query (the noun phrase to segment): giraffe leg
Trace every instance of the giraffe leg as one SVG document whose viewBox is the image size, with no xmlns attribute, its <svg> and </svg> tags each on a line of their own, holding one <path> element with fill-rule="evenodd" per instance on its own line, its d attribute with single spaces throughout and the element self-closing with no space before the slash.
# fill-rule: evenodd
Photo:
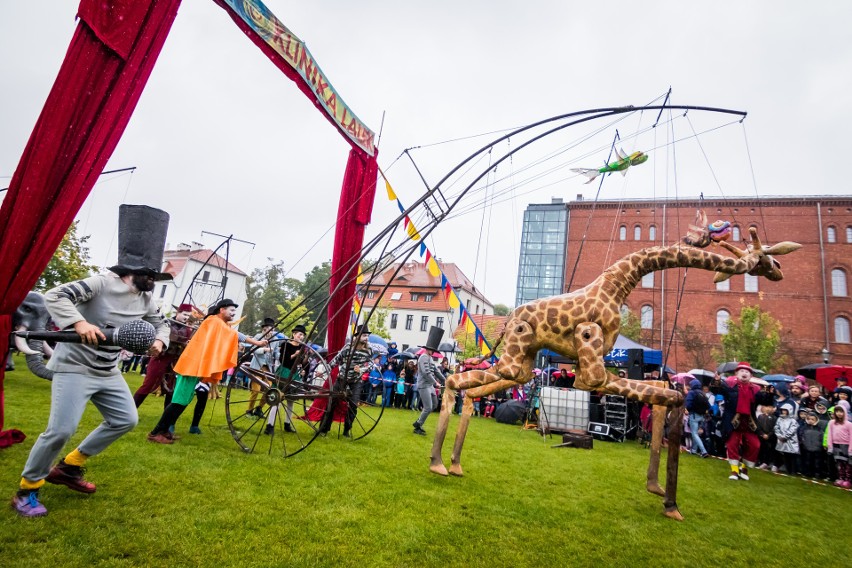
<svg viewBox="0 0 852 568">
<path fill-rule="evenodd" d="M 447 386 L 444 390 L 443 397 L 430 459 L 430 472 L 446 477 L 449 473 L 443 463 L 441 451 L 447 432 L 450 416 L 452 406 L 455 402 L 456 391 Z"/>
<path fill-rule="evenodd" d="M 669 433 L 668 444 L 668 456 L 666 472 L 666 484 L 664 506 L 666 516 L 679 521 L 683 521 L 683 516 L 679 511 L 676 503 L 677 483 L 681 441 L 683 428 L 683 405 L 681 404 L 674 407 L 670 413 Z"/>
<path fill-rule="evenodd" d="M 528 353 L 534 334 L 531 324 L 519 319 L 513 319 L 507 322 L 504 338 L 505 352 L 493 367 L 485 370 L 472 370 L 447 377 L 441 413 L 431 453 L 430 471 L 440 475 L 463 475 L 460 463 L 460 457 L 473 409 L 472 399 L 527 382 L 532 378 L 532 369 L 535 352 Z M 447 474 L 442 459 L 441 452 L 448 428 L 450 410 L 454 402 L 456 393 L 460 390 L 468 391 L 453 449 L 451 468 Z"/>
<path fill-rule="evenodd" d="M 463 477 L 463 471 L 460 463 L 460 459 L 464 441 L 473 411 L 473 397 L 468 395 L 464 397 L 462 413 L 451 457 L 451 466 L 449 472 L 452 476 Z"/>
<path fill-rule="evenodd" d="M 684 397 L 680 392 L 660 386 L 655 383 L 624 379 L 607 373 L 603 363 L 603 332 L 596 323 L 587 322 L 576 326 L 574 336 L 575 346 L 578 356 L 578 370 L 575 382 L 576 387 L 588 390 L 596 389 L 604 392 L 618 395 L 659 406 L 672 407 L 678 409 L 682 408 Z M 674 423 L 670 425 L 669 448 L 669 459 L 667 463 L 667 475 L 664 506 L 666 516 L 679 520 L 683 519 L 677 508 L 676 502 L 677 480 L 677 471 L 679 460 L 680 433 L 683 425 Z M 677 411 L 671 414 L 680 416 L 681 412 Z"/>
<path fill-rule="evenodd" d="M 652 420 L 652 436 L 646 486 L 648 492 L 661 496 L 665 496 L 665 491 L 659 486 L 659 470 L 662 442 L 666 417 L 666 407 L 662 406 L 654 406 Z"/>
</svg>

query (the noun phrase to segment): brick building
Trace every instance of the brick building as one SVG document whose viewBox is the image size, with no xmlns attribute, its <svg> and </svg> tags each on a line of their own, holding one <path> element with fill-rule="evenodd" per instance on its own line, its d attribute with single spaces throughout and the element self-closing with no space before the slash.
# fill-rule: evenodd
<svg viewBox="0 0 852 568">
<path fill-rule="evenodd" d="M 705 200 L 645 200 L 584 202 L 574 201 L 565 204 L 569 216 L 564 291 L 573 291 L 587 284 L 620 257 L 643 247 L 672 244 L 685 235 L 698 207 L 704 208 L 709 220 L 728 220 L 735 226 L 734 237 L 747 237 L 749 226 L 756 226 L 765 245 L 787 240 L 804 245 L 798 252 L 777 258 L 782 265 L 785 279 L 777 283 L 741 274 L 717 285 L 713 283 L 713 272 L 675 269 L 648 274 L 627 299 L 627 307 L 642 320 L 643 343 L 662 350 L 672 341 L 667 364 L 679 370 L 712 365 L 711 349 L 718 346 L 728 318 L 738 318 L 741 305 L 757 305 L 781 322 L 783 349 L 789 360 L 785 368 L 772 370 L 791 372 L 801 365 L 823 361 L 825 349 L 831 363 L 852 365 L 852 345 L 850 339 L 852 304 L 849 294 L 849 278 L 852 273 L 852 198 L 831 197 L 737 198 Z"/>
<path fill-rule="evenodd" d="M 377 304 L 389 311 L 386 325 L 392 340 L 396 341 L 401 349 L 425 344 L 430 327 L 434 325 L 445 329 L 444 341 L 450 341 L 456 328 L 459 315 L 457 310 L 449 306 L 443 290 L 441 277 L 431 275 L 425 264 L 414 261 L 405 262 L 394 278 L 399 263 L 392 265 L 376 278 L 364 292 L 363 306 L 369 309 Z M 458 296 L 472 316 L 494 314 L 493 306 L 454 263 L 436 261 Z M 384 295 L 380 295 L 390 279 L 390 284 Z"/>
</svg>

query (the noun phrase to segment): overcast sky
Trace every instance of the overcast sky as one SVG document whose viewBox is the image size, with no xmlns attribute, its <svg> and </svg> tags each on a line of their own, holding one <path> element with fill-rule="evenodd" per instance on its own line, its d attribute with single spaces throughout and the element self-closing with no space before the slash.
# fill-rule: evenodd
<svg viewBox="0 0 852 568">
<path fill-rule="evenodd" d="M 648 128 L 656 117 L 647 114 L 570 129 L 501 164 L 457 210 L 466 212 L 439 226 L 428 243 L 438 257 L 457 263 L 493 303 L 514 304 L 522 212 L 529 203 L 549 202 L 552 197 L 594 199 L 597 187 L 570 173 L 567 167 L 600 167 L 617 128 L 625 151 L 646 150 L 652 158 L 626 176 L 608 176 L 600 198 L 772 195 L 849 195 L 846 134 L 852 122 L 847 102 L 852 88 L 852 2 L 694 2 L 438 1 L 426 3 L 267 0 L 267 5 L 308 47 L 342 98 L 377 133 L 386 112 L 378 159 L 405 205 L 415 201 L 426 189 L 408 158 L 397 160 L 403 149 L 430 145 L 410 152 L 428 183 L 433 184 L 472 152 L 507 129 L 580 109 L 651 103 L 672 87 L 672 103 L 745 110 L 750 114 L 741 125 L 729 116 L 696 113 L 663 116 L 664 128 Z M 291 82 L 285 78 L 235 26 L 227 14 L 210 0 L 185 0 L 133 118 L 106 169 L 136 166 L 135 174 L 104 176 L 78 215 L 84 235 L 89 233 L 93 263 L 104 265 L 114 262 L 118 204 L 146 203 L 171 213 L 169 243 L 200 241 L 215 247 L 221 239 L 200 236 L 202 229 L 257 243 L 232 248 L 232 260 L 245 271 L 281 259 L 296 278 L 331 256 L 333 223 L 349 145 Z M 7 186 L 58 70 L 75 27 L 76 2 L 69 0 L 0 2 L 0 187 Z M 368 237 L 390 222 L 398 211 L 379 190 Z M 521 143 L 516 140 L 495 147 L 494 157 Z M 471 172 L 489 169 L 486 157 Z M 489 191 L 495 204 L 482 206 Z"/>
</svg>

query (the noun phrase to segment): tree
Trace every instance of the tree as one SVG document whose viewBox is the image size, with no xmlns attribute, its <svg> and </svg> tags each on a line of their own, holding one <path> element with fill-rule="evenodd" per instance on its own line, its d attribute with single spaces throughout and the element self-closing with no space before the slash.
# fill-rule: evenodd
<svg viewBox="0 0 852 568">
<path fill-rule="evenodd" d="M 313 338 L 314 342 L 321 343 L 325 341 L 327 322 L 327 305 L 329 298 L 329 283 L 331 272 L 331 264 L 329 260 L 315 267 L 305 274 L 304 280 L 299 289 L 300 295 L 306 299 L 306 308 L 312 312 L 315 319 L 316 327 L 316 333 Z"/>
<path fill-rule="evenodd" d="M 501 316 L 508 316 L 513 308 L 510 307 L 504 304 L 495 304 L 494 307 L 494 314 Z"/>
<path fill-rule="evenodd" d="M 475 333 L 470 333 L 466 331 L 455 334 L 458 338 L 458 346 L 463 350 L 457 354 L 457 358 L 462 361 L 469 358 L 477 357 L 481 357 L 482 353 L 480 348 L 475 340 Z M 485 323 L 481 330 L 488 343 L 493 346 L 498 337 L 497 328 L 497 321 L 492 320 Z M 495 355 L 499 357 L 502 352 L 502 344 L 498 349 Z"/>
<path fill-rule="evenodd" d="M 304 299 L 300 294 L 291 299 L 284 299 L 281 303 L 276 306 L 279 319 L 283 318 L 279 325 L 279 329 L 289 336 L 293 327 L 299 324 L 304 325 L 309 331 L 313 324 L 312 317 L 312 313 L 303 303 Z M 316 337 L 310 337 L 305 340 L 316 344 Z"/>
<path fill-rule="evenodd" d="M 641 322 L 638 316 L 628 309 L 625 309 L 621 315 L 620 329 L 619 334 L 633 341 L 639 342 L 641 337 Z"/>
<path fill-rule="evenodd" d="M 387 318 L 390 312 L 390 301 L 383 300 L 377 305 L 370 318 L 368 326 L 371 332 L 372 333 L 389 340 L 391 339 L 391 335 L 386 326 Z M 366 314 L 362 311 L 362 316 Z"/>
<path fill-rule="evenodd" d="M 781 368 L 785 362 L 779 355 L 781 344 L 780 334 L 781 324 L 768 313 L 761 310 L 759 306 L 742 306 L 739 318 L 729 320 L 727 326 L 727 333 L 721 337 L 721 349 L 715 353 L 726 361 L 747 361 L 754 367 L 769 371 Z"/>
<path fill-rule="evenodd" d="M 85 278 L 97 272 L 98 268 L 90 263 L 89 250 L 86 244 L 91 235 L 77 237 L 78 222 L 76 219 L 70 226 L 44 271 L 36 283 L 36 290 L 45 291 L 64 283 Z"/>
<path fill-rule="evenodd" d="M 274 317 L 278 312 L 278 306 L 294 299 L 299 296 L 302 283 L 297 279 L 285 277 L 286 272 L 283 261 L 275 262 L 270 258 L 270 264 L 252 271 L 251 275 L 246 279 L 246 290 L 247 296 L 242 313 L 249 328 L 255 330 L 264 317 Z"/>
<path fill-rule="evenodd" d="M 681 328 L 676 331 L 685 352 L 692 357 L 694 368 L 710 369 L 715 368 L 713 357 L 712 345 L 704 340 L 701 333 L 697 327 L 690 324 L 686 324 Z"/>
</svg>

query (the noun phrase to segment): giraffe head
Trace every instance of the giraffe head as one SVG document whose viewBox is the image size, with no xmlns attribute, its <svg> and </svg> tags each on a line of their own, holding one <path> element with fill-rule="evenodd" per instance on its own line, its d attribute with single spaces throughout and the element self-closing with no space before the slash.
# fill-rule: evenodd
<svg viewBox="0 0 852 568">
<path fill-rule="evenodd" d="M 750 255 L 756 255 L 759 259 L 754 268 L 747 273 L 753 276 L 762 276 L 772 281 L 779 281 L 783 279 L 780 262 L 773 257 L 777 255 L 788 254 L 802 248 L 801 244 L 788 241 L 784 241 L 771 246 L 762 245 L 757 235 L 756 227 L 751 227 L 749 231 L 752 242 L 747 245 L 747 250 L 744 251 L 724 241 L 720 242 L 722 246 L 740 258 Z M 713 282 L 724 281 L 732 276 L 731 274 L 717 272 Z"/>
</svg>

